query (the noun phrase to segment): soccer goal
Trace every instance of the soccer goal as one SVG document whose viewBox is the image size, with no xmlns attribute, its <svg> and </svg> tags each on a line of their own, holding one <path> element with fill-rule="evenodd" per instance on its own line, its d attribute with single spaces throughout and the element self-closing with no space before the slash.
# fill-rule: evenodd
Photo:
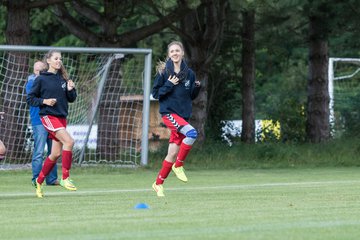
<svg viewBox="0 0 360 240">
<path fill-rule="evenodd" d="M 330 102 L 329 101 L 331 132 L 333 136 L 336 137 L 341 136 L 345 133 L 349 135 L 360 135 L 360 115 L 359 111 L 360 101 L 360 58 L 330 58 L 329 61 L 328 75 L 329 81 L 329 90 Z"/>
<path fill-rule="evenodd" d="M 95 48 L 49 47 L 22 46 L 0 46 L 0 111 L 5 112 L 4 116 L 0 123 L 0 138 L 5 144 L 7 148 L 6 158 L 1 164 L 30 164 L 33 145 L 31 124 L 29 118 L 29 108 L 26 102 L 25 84 L 28 76 L 33 72 L 33 65 L 36 60 L 42 60 L 45 53 L 52 49 L 61 51 L 64 65 L 68 71 L 71 79 L 75 82 L 78 95 L 77 100 L 69 105 L 68 125 L 67 129 L 71 134 L 75 141 L 73 162 L 79 164 L 97 164 L 101 163 L 119 165 L 148 165 L 148 136 L 150 96 L 151 66 L 152 49 Z"/>
</svg>

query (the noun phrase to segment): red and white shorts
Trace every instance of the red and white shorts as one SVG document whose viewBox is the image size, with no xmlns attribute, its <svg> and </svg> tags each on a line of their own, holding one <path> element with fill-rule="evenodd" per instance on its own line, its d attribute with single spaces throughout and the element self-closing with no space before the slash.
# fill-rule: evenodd
<svg viewBox="0 0 360 240">
<path fill-rule="evenodd" d="M 178 145 L 180 145 L 182 141 L 186 136 L 179 132 L 178 132 L 180 128 L 184 126 L 189 124 L 186 120 L 176 114 L 166 114 L 162 116 L 162 119 L 164 123 L 171 131 L 170 140 L 169 138 L 169 143 L 174 143 Z"/>
<path fill-rule="evenodd" d="M 65 129 L 67 125 L 67 123 L 66 118 L 63 118 L 50 115 L 46 115 L 41 117 L 41 121 L 43 125 L 48 132 L 49 134 L 49 138 L 55 140 L 55 141 L 59 141 L 56 137 L 55 135 L 57 130 Z"/>
</svg>

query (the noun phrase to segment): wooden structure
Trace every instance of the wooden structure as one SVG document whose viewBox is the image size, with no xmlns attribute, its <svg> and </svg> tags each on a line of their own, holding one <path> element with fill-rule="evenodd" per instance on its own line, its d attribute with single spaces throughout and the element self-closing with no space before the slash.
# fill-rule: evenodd
<svg viewBox="0 0 360 240">
<path fill-rule="evenodd" d="M 130 96 L 121 96 L 120 99 L 121 105 L 120 103 L 119 134 L 122 147 L 129 141 L 139 141 L 141 140 L 143 101 L 143 95 L 132 95 Z M 160 140 L 168 139 L 170 135 L 170 130 L 163 124 L 159 110 L 159 104 L 158 100 L 153 100 L 153 98 L 150 102 L 150 108 L 149 131 L 148 137 L 149 141 L 149 150 L 152 151 L 156 150 L 160 144 Z"/>
</svg>

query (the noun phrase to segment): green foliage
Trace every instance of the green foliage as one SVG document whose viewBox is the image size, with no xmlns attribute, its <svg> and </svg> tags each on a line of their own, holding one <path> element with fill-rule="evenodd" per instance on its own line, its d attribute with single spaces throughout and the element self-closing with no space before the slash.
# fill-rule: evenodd
<svg viewBox="0 0 360 240">
<path fill-rule="evenodd" d="M 360 166 L 360 148 L 358 144 L 358 137 L 353 137 L 345 136 L 343 137 L 319 144 L 301 143 L 279 143 L 273 142 L 250 144 L 236 142 L 230 147 L 224 143 L 208 141 L 201 147 L 195 144 L 191 152 L 186 160 L 187 169 L 235 169 L 252 168 L 256 169 L 263 168 L 300 168 L 323 167 L 337 167 Z M 164 142 L 162 148 L 155 152 L 150 153 L 149 157 L 150 161 L 150 168 L 156 169 L 160 167 L 163 159 L 167 151 L 167 142 Z"/>
<path fill-rule="evenodd" d="M 358 106 L 360 106 L 360 79 L 359 75 L 349 79 L 337 80 L 334 85 L 334 113 L 335 117 L 334 128 L 334 133 L 335 137 L 338 137 L 344 135 L 347 137 L 352 136 L 356 137 L 360 136 L 360 115 L 358 110 Z M 346 74 L 342 71 L 342 75 Z M 358 68 L 358 66 L 355 67 Z"/>
<path fill-rule="evenodd" d="M 164 13 L 168 11 L 177 7 L 178 2 L 175 0 L 156 0 L 152 2 Z M 200 5 L 201 3 L 201 1 L 199 0 L 187 0 L 183 2 L 186 3 L 190 8 L 194 9 Z"/>
<path fill-rule="evenodd" d="M 221 121 L 224 120 L 241 119 L 241 97 L 239 92 L 233 89 L 240 89 L 240 83 L 236 76 L 236 72 L 230 73 L 231 69 L 236 69 L 236 67 L 225 66 L 219 60 L 218 71 L 214 71 L 210 74 L 209 85 L 209 117 L 207 121 L 207 135 L 211 138 L 216 139 L 220 139 L 222 125 Z"/>
<path fill-rule="evenodd" d="M 241 119 L 242 110 L 241 83 L 241 33 L 242 27 L 241 10 L 251 8 L 256 10 L 256 76 L 255 85 L 256 119 L 269 119 L 281 122 L 282 140 L 294 142 L 303 142 L 305 133 L 306 91 L 306 81 L 308 73 L 308 27 L 309 17 L 316 17 L 321 19 L 323 35 L 329 39 L 329 57 L 358 57 L 360 53 L 359 46 L 360 31 L 358 29 L 359 17 L 356 0 L 340 1 L 333 0 L 307 1 L 294 0 L 284 1 L 274 1 L 230 0 L 226 15 L 226 23 L 223 43 L 220 53 L 209 70 L 208 99 L 208 117 L 206 125 L 207 137 L 219 140 L 221 135 L 221 120 Z M 41 9 L 34 9 L 30 10 L 31 24 L 31 45 L 56 46 L 86 46 L 85 42 L 81 41 L 65 28 L 54 15 L 52 6 Z M 118 21 L 117 34 L 131 31 L 150 24 L 158 19 L 153 9 L 147 5 L 137 4 L 132 8 L 133 1 L 125 1 L 115 9 L 113 13 L 114 21 Z M 153 66 L 157 61 L 165 58 L 167 44 L 172 40 L 180 38 L 170 29 L 166 29 L 135 43 L 131 47 L 151 48 L 153 52 Z M 358 117 L 352 109 L 357 109 L 358 100 L 357 96 L 352 96 L 347 106 L 341 106 L 340 112 L 346 116 L 348 129 L 352 131 L 357 129 Z M 103 30 L 94 21 L 79 14 L 73 9 L 69 7 L 69 13 L 89 30 L 99 34 Z M 177 1 L 156 0 L 154 3 L 163 15 L 177 6 Z M 5 5 L 0 3 L 0 31 L 5 32 L 7 11 Z M 105 11 L 103 1 L 95 0 L 90 0 L 85 2 L 102 15 Z M 188 1 L 192 8 L 197 8 L 202 2 L 198 0 Z M 3 33 L 0 37 L 0 44 L 5 44 L 5 36 Z M 173 26 L 179 26 L 177 22 Z M 67 7 L 72 3 L 68 2 Z"/>
<path fill-rule="evenodd" d="M 6 25 L 7 12 L 5 6 L 4 7 L 1 3 L 0 5 L 0 32 L 5 33 Z M 4 44 L 6 43 L 5 34 L 0 34 L 0 44 Z"/>
<path fill-rule="evenodd" d="M 62 44 L 58 44 L 59 40 L 60 41 L 68 35 L 68 31 L 62 24 L 58 22 L 57 18 L 54 16 L 49 8 L 44 9 L 32 9 L 30 13 L 31 28 L 31 45 L 50 46 L 48 45 L 63 46 L 72 46 L 70 42 L 63 42 Z M 73 36 L 67 36 L 71 38 L 76 38 Z"/>
<path fill-rule="evenodd" d="M 59 39 L 51 45 L 58 47 L 86 47 L 86 43 L 82 41 L 73 35 L 68 35 Z"/>
<path fill-rule="evenodd" d="M 222 120 L 232 120 L 241 119 L 241 94 L 240 90 L 241 83 L 240 79 L 241 73 L 241 43 L 236 39 L 240 39 L 240 32 L 241 30 L 239 21 L 233 21 L 230 19 L 237 19 L 239 12 L 230 9 L 226 16 L 228 17 L 225 32 L 225 36 L 223 44 L 219 54 L 213 63 L 209 76 L 208 93 L 208 111 L 209 113 L 206 126 L 206 133 L 209 138 L 220 140 L 221 136 Z"/>
<path fill-rule="evenodd" d="M 291 61 L 287 66 L 287 70 L 281 74 L 277 74 L 269 79 L 263 82 L 261 88 L 256 97 L 258 105 L 258 111 L 261 111 L 262 115 L 259 119 L 270 119 L 274 121 L 279 121 L 281 126 L 281 141 L 287 140 L 290 141 L 301 142 L 305 140 L 305 124 L 306 118 L 305 114 L 306 98 L 306 87 L 307 79 L 305 73 L 306 69 L 305 62 L 295 62 Z"/>
<path fill-rule="evenodd" d="M 250 3 L 249 7 L 255 7 L 257 12 L 256 19 L 257 26 L 256 43 L 255 104 L 255 119 L 267 119 L 280 122 L 282 134 L 281 140 L 301 141 L 305 140 L 305 115 L 307 68 L 307 50 L 303 41 L 305 37 L 302 34 L 302 19 L 298 8 L 293 8 L 298 2 L 293 0 L 292 3 L 273 5 L 269 3 Z M 241 43 L 233 39 L 241 39 L 241 18 L 239 2 L 231 2 L 232 7 L 227 15 L 228 24 L 225 30 L 225 36 L 229 36 L 224 39 L 223 47 L 213 66 L 210 77 L 209 92 L 210 117 L 208 121 L 209 133 L 218 134 L 214 129 L 221 129 L 220 120 L 231 119 L 241 119 L 241 71 Z M 240 17 L 239 21 L 232 21 Z M 264 134 L 261 132 L 256 135 Z"/>
</svg>

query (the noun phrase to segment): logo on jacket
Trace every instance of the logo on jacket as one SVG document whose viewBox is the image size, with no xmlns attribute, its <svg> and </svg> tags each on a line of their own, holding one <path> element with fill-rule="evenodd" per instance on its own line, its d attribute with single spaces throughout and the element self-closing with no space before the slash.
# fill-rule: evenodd
<svg viewBox="0 0 360 240">
<path fill-rule="evenodd" d="M 187 78 L 185 84 L 184 84 L 186 89 L 190 89 L 190 80 L 188 79 Z"/>
<path fill-rule="evenodd" d="M 63 91 L 66 91 L 66 82 L 64 82 L 61 87 L 62 87 Z"/>
</svg>

